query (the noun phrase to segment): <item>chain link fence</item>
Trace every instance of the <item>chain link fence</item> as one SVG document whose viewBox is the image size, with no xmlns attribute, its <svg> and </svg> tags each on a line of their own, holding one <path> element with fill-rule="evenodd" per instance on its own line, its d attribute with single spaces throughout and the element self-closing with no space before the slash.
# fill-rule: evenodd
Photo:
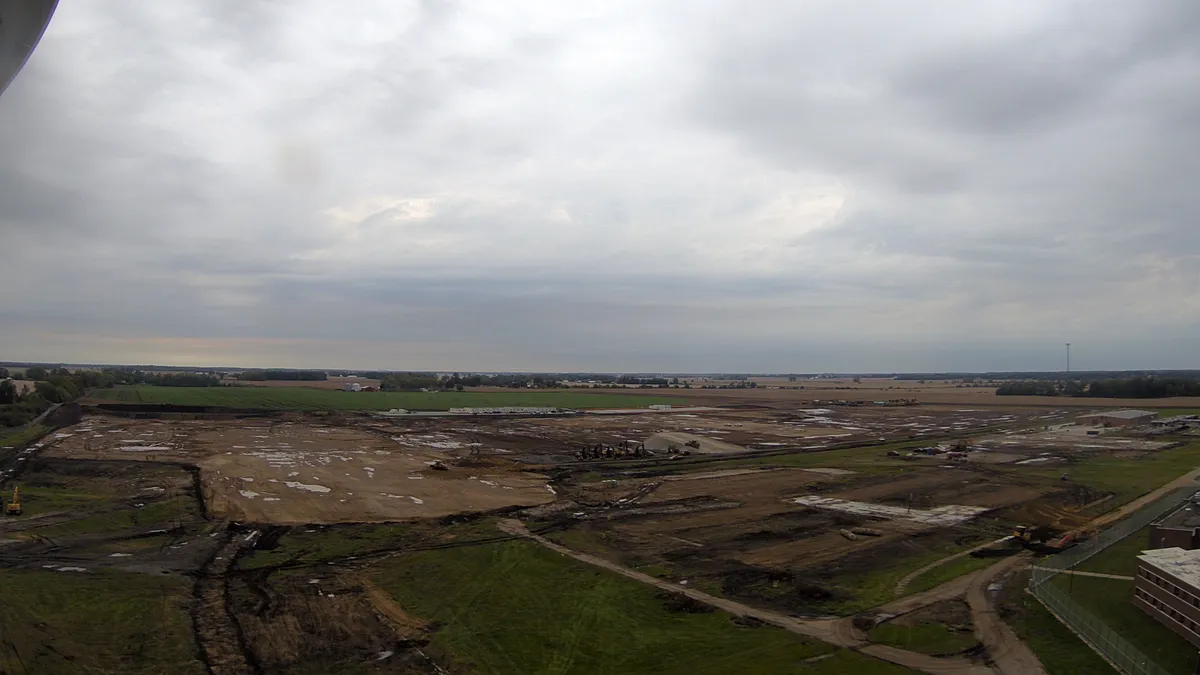
<svg viewBox="0 0 1200 675">
<path fill-rule="evenodd" d="M 1179 507 L 1198 491 L 1196 487 L 1185 487 L 1171 492 L 1068 551 L 1040 560 L 1033 566 L 1028 589 L 1043 605 L 1094 649 L 1126 675 L 1172 675 L 1072 599 L 1059 587 L 1049 582 L 1060 573 L 1073 568 Z"/>
</svg>

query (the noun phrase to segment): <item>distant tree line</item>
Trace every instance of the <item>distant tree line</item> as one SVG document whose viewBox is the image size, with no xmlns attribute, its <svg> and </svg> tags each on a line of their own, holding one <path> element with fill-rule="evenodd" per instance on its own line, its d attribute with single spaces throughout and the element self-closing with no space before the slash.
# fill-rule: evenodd
<svg viewBox="0 0 1200 675">
<path fill-rule="evenodd" d="M 389 373 L 380 379 L 380 391 L 411 391 L 423 389 L 441 389 L 442 383 L 436 375 L 416 373 Z"/>
<path fill-rule="evenodd" d="M 758 388 L 758 383 L 751 380 L 742 380 L 724 384 L 717 385 L 713 384 L 707 384 L 700 387 L 702 389 L 754 389 Z"/>
<path fill-rule="evenodd" d="M 19 391 L 12 378 L 0 381 L 0 427 L 16 427 L 28 423 L 55 404 L 69 402 L 82 396 L 88 388 L 112 386 L 112 379 L 101 372 L 78 370 L 73 373 L 65 368 L 48 369 L 40 366 L 26 368 L 23 378 L 34 381 L 33 389 L 24 384 Z"/>
<path fill-rule="evenodd" d="M 328 380 L 328 374 L 324 371 L 275 369 L 268 369 L 262 370 L 256 369 L 244 371 L 236 376 L 238 380 L 247 381 L 324 381 Z"/>
<path fill-rule="evenodd" d="M 1200 396 L 1200 377 L 1163 377 L 1152 375 L 1139 376 L 1101 379 L 1089 381 L 1069 380 L 1065 381 L 1035 380 L 1008 382 L 998 387 L 995 393 L 999 396 L 1064 396 L 1118 398 L 1161 398 L 1181 396 Z"/>
</svg>

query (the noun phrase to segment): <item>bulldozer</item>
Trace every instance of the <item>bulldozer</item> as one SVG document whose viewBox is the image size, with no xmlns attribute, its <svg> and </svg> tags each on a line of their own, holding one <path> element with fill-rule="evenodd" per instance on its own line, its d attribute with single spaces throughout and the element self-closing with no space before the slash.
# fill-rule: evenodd
<svg viewBox="0 0 1200 675">
<path fill-rule="evenodd" d="M 19 498 L 19 487 L 14 487 L 12 498 L 6 507 L 5 514 L 10 516 L 21 515 L 22 510 Z"/>
</svg>

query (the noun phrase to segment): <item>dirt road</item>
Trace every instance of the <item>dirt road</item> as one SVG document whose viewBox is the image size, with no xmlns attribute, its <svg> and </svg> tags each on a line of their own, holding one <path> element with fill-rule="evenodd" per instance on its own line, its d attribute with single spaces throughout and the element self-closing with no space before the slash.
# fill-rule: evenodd
<svg viewBox="0 0 1200 675">
<path fill-rule="evenodd" d="M 1046 675 L 1046 671 L 1037 657 L 1000 617 L 993 606 L 988 587 L 997 579 L 1029 561 L 1031 555 L 1027 552 L 1006 559 L 971 576 L 966 596 L 977 636 L 987 649 L 998 671 L 1004 675 Z"/>
<path fill-rule="evenodd" d="M 506 519 L 499 522 L 500 529 L 510 534 L 528 538 L 552 550 L 590 565 L 602 568 L 642 583 L 675 593 L 680 593 L 697 601 L 738 616 L 748 616 L 806 637 L 814 638 L 833 645 L 853 649 L 872 656 L 933 675 L 992 675 L 992 669 L 965 659 L 934 657 L 880 645 L 870 645 L 859 639 L 838 620 L 803 620 L 718 597 L 644 574 L 604 559 L 564 547 L 532 533 L 518 520 Z"/>
<path fill-rule="evenodd" d="M 1008 541 L 1012 536 L 1006 536 L 994 541 L 984 543 L 972 548 L 946 557 L 931 563 L 912 572 L 901 579 L 896 585 L 894 591 L 895 595 L 900 595 L 906 590 L 907 586 L 912 580 L 930 570 L 943 564 L 966 556 L 975 551 Z"/>
</svg>

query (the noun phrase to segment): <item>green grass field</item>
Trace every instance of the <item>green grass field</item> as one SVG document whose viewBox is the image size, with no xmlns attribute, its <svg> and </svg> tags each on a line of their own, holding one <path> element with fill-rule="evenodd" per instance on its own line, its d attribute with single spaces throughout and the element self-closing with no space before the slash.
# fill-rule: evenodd
<svg viewBox="0 0 1200 675">
<path fill-rule="evenodd" d="M 1197 649 L 1181 637 L 1151 618 L 1131 603 L 1133 582 L 1120 580 L 1072 575 L 1057 575 L 1052 582 L 1069 594 L 1071 599 L 1089 611 L 1116 633 L 1134 645 L 1162 667 L 1178 675 L 1187 675 L 1195 672 L 1198 660 Z"/>
<path fill-rule="evenodd" d="M 91 398 L 107 401 L 128 403 L 165 404 L 252 409 L 295 410 L 388 410 L 394 408 L 413 410 L 444 410 L 457 407 L 491 407 L 514 406 L 557 407 L 578 409 L 599 408 L 644 408 L 653 404 L 684 404 L 686 400 L 673 397 L 567 391 L 459 392 L 345 392 L 336 390 L 300 387 L 210 387 L 206 388 L 139 386 L 130 386 L 96 391 Z"/>
<path fill-rule="evenodd" d="M 1134 576 L 1137 564 L 1136 556 L 1147 547 L 1150 527 L 1148 526 L 1137 531 L 1086 560 L 1075 569 L 1082 571 L 1120 575 Z"/>
<path fill-rule="evenodd" d="M 683 674 L 690 675 L 804 673 L 827 675 L 852 672 L 863 675 L 901 674 L 913 671 L 803 638 L 769 626 L 741 627 L 724 612 L 698 613 L 670 611 L 656 595 L 656 590 L 619 576 L 578 563 L 527 541 L 514 541 L 465 548 L 420 552 L 389 560 L 378 567 L 374 578 L 412 615 L 444 624 L 434 636 L 430 649 L 474 672 L 539 675 L 586 674 L 590 675 Z"/>
<path fill-rule="evenodd" d="M 931 589 L 961 576 L 989 566 L 998 562 L 998 558 L 978 558 L 967 555 L 935 567 L 913 579 L 907 586 L 905 593 L 910 594 L 916 593 Z"/>
<path fill-rule="evenodd" d="M 206 668 L 196 659 L 187 609 L 191 581 L 180 577 L 164 577 L 108 571 L 95 573 L 0 570 L 0 597 L 3 603 L 0 619 L 0 671 L 9 675 L 75 675 L 81 673 L 119 673 L 131 675 L 202 675 Z"/>
</svg>

